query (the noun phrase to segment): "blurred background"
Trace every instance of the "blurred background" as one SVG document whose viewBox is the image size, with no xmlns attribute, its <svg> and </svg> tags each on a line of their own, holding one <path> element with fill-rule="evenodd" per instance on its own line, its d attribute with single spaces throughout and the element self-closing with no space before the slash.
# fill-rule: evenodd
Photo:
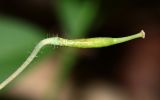
<svg viewBox="0 0 160 100">
<path fill-rule="evenodd" d="M 115 0 L 0 0 L 0 82 L 2 82 L 22 64 L 32 51 L 36 44 L 42 39 L 53 36 L 58 36 L 71 39 L 77 38 L 104 37 L 121 37 L 137 33 L 143 29 L 146 33 L 146 38 L 134 40 L 129 42 L 108 47 L 95 49 L 80 49 L 52 46 L 48 46 L 43 49 L 32 63 L 20 76 L 0 92 L 0 100 L 52 100 L 55 98 L 58 100 L 159 100 L 160 87 L 159 83 L 160 63 L 160 27 L 160 11 L 159 2 L 139 0 L 123 0 L 119 1 Z"/>
</svg>

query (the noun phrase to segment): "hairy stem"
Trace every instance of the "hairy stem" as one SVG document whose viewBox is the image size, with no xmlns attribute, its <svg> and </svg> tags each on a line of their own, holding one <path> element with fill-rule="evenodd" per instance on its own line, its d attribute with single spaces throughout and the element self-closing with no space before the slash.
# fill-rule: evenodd
<svg viewBox="0 0 160 100">
<path fill-rule="evenodd" d="M 142 31 L 134 35 L 129 36 L 120 38 L 101 37 L 92 38 L 84 39 L 76 39 L 70 40 L 57 37 L 53 37 L 42 40 L 34 49 L 33 51 L 23 64 L 12 74 L 5 80 L 0 84 L 0 90 L 2 89 L 15 79 L 18 75 L 22 73 L 27 66 L 32 62 L 38 53 L 41 49 L 43 47 L 46 45 L 51 45 L 66 46 L 70 47 L 85 48 L 97 48 L 104 47 L 120 43 L 128 41 L 134 39 L 142 37 L 143 39 L 145 36 L 145 34 L 143 30 Z"/>
</svg>

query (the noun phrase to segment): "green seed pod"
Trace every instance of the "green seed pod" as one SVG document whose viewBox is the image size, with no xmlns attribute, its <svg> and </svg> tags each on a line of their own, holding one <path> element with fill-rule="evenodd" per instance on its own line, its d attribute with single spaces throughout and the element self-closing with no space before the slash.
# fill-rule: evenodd
<svg viewBox="0 0 160 100">
<path fill-rule="evenodd" d="M 134 39 L 142 37 L 143 39 L 145 36 L 145 34 L 143 30 L 142 31 L 134 35 L 129 36 L 125 37 L 118 38 L 104 37 L 89 38 L 85 39 L 72 39 L 74 40 L 65 39 L 57 37 L 52 38 L 53 40 L 52 44 L 54 45 L 65 46 L 71 47 L 84 48 L 97 48 L 109 46 L 116 44 L 121 43 Z"/>
</svg>

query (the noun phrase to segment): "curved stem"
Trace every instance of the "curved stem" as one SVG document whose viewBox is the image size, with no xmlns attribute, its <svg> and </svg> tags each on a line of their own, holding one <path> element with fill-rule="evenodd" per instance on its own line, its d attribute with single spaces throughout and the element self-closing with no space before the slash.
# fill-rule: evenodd
<svg viewBox="0 0 160 100">
<path fill-rule="evenodd" d="M 41 41 L 35 48 L 33 51 L 23 64 L 11 75 L 4 81 L 0 84 L 0 91 L 2 89 L 7 85 L 13 80 L 27 67 L 34 59 L 40 50 L 44 45 Z"/>
<path fill-rule="evenodd" d="M 41 49 L 43 47 L 46 45 L 53 45 L 66 46 L 70 47 L 87 48 L 95 48 L 104 47 L 112 45 L 119 43 L 125 42 L 133 39 L 142 37 L 143 39 L 145 36 L 145 34 L 143 30 L 142 31 L 134 35 L 129 36 L 120 38 L 116 38 L 100 37 L 84 39 L 76 39 L 70 40 L 57 37 L 48 38 L 41 41 L 34 49 L 30 55 L 22 65 L 12 74 L 5 80 L 0 84 L 0 90 L 2 89 L 11 82 L 20 74 L 24 71 L 27 67 L 34 59 L 38 53 Z"/>
</svg>

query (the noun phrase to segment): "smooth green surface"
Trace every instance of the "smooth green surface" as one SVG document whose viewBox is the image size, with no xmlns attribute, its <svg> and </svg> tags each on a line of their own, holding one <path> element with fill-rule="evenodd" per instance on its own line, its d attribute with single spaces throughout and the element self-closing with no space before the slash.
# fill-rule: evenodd
<svg viewBox="0 0 160 100">
<path fill-rule="evenodd" d="M 126 42 L 137 38 L 141 38 L 139 37 L 144 38 L 145 36 L 145 34 L 143 30 L 142 31 L 136 34 L 124 37 L 117 38 L 105 37 L 98 37 L 92 38 L 76 39 L 71 40 L 60 38 L 59 37 L 59 41 L 60 45 L 65 46 L 73 47 L 82 48 L 96 48 L 105 47 L 113 45 L 120 43 Z"/>
<path fill-rule="evenodd" d="M 0 82 L 4 81 L 7 77 L 17 69 L 25 60 L 31 52 L 32 50 L 38 42 L 44 38 L 45 37 L 41 34 L 45 32 L 40 28 L 28 22 L 24 21 L 20 19 L 4 16 L 0 16 Z"/>
<path fill-rule="evenodd" d="M 90 0 L 83 0 L 85 1 L 77 0 L 58 0 L 57 3 L 58 15 L 60 16 L 58 16 L 61 22 L 62 27 L 65 32 L 67 32 L 66 35 L 67 37 L 76 38 L 84 37 L 89 29 L 91 27 L 95 17 L 96 17 L 97 11 L 99 6 L 98 2 L 97 2 Z"/>
</svg>

